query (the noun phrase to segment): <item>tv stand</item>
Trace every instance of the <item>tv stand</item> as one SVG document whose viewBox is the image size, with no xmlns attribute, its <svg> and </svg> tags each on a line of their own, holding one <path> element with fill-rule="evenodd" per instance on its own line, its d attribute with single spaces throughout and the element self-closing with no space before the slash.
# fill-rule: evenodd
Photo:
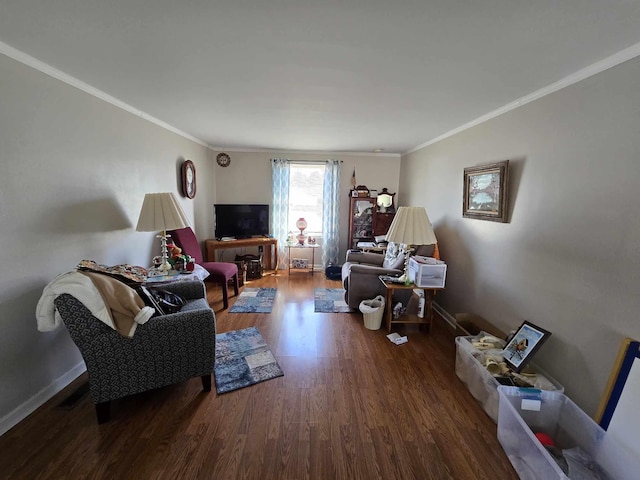
<svg viewBox="0 0 640 480">
<path fill-rule="evenodd" d="M 217 261 L 216 256 L 216 251 L 221 250 L 237 248 L 242 248 L 252 246 L 268 246 L 264 250 L 265 268 L 277 271 L 278 261 L 278 251 L 277 240 L 274 238 L 257 237 L 259 238 L 250 238 L 221 241 L 223 240 L 209 239 L 205 240 L 205 251 L 206 261 L 211 262 Z M 272 254 L 272 246 L 273 248 L 273 257 Z"/>
</svg>

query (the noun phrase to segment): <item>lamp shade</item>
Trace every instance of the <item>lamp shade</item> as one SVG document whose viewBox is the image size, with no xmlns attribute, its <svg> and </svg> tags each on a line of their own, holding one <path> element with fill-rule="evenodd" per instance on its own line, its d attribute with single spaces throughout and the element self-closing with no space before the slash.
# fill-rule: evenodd
<svg viewBox="0 0 640 480">
<path fill-rule="evenodd" d="M 386 236 L 386 241 L 410 245 L 428 245 L 435 244 L 437 240 L 426 211 L 424 207 L 399 207 L 396 213 Z"/>
<path fill-rule="evenodd" d="M 142 232 L 171 230 L 183 228 L 190 226 L 189 220 L 179 204 L 173 193 L 167 192 L 165 193 L 150 193 L 145 195 L 136 230 Z"/>
</svg>

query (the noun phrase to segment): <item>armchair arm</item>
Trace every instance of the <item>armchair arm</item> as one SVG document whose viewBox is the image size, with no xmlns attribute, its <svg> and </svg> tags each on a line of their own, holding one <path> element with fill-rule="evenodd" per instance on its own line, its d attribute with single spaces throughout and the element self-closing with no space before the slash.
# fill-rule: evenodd
<svg viewBox="0 0 640 480">
<path fill-rule="evenodd" d="M 346 262 L 351 262 L 358 263 L 369 264 L 377 266 L 382 266 L 384 259 L 384 255 L 375 253 L 358 251 L 356 250 L 347 250 Z"/>
<path fill-rule="evenodd" d="M 363 275 L 373 275 L 377 276 L 382 275 L 398 275 L 402 274 L 402 270 L 398 269 L 392 269 L 376 266 L 370 265 L 356 264 L 352 264 L 350 268 L 350 275 L 356 274 Z"/>
<path fill-rule="evenodd" d="M 199 280 L 193 281 L 175 282 L 164 285 L 157 285 L 161 288 L 181 296 L 188 300 L 203 298 L 206 298 L 206 290 L 203 282 Z"/>
</svg>

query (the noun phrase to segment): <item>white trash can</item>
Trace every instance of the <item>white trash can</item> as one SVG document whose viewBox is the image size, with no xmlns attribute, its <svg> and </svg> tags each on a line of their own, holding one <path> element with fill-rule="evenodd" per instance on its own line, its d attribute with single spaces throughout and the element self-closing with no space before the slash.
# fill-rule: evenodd
<svg viewBox="0 0 640 480">
<path fill-rule="evenodd" d="M 376 330 L 380 329 L 385 305 L 385 301 L 383 295 L 379 295 L 372 300 L 363 300 L 359 305 L 360 312 L 363 313 L 365 328 L 372 330 Z"/>
</svg>

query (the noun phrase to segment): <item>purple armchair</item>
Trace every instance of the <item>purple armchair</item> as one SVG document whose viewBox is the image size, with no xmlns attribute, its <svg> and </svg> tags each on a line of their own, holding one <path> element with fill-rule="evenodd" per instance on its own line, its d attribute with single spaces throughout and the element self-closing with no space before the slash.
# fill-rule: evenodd
<svg viewBox="0 0 640 480">
<path fill-rule="evenodd" d="M 196 236 L 190 227 L 186 228 L 175 230 L 169 232 L 175 243 L 182 249 L 184 253 L 194 258 L 196 263 L 200 265 L 208 271 L 210 275 L 206 280 L 211 280 L 222 285 L 223 293 L 223 303 L 224 309 L 228 309 L 228 282 L 232 279 L 234 288 L 234 293 L 237 297 L 239 285 L 237 264 L 225 262 L 204 262 L 202 252 Z"/>
</svg>

